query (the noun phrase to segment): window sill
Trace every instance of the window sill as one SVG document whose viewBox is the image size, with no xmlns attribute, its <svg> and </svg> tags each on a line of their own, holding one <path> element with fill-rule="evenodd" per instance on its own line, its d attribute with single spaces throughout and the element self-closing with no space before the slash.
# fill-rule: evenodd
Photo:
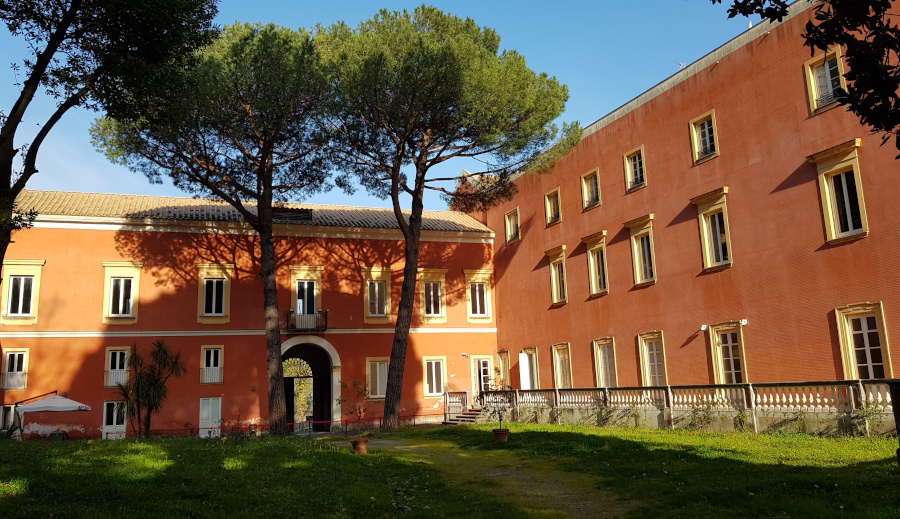
<svg viewBox="0 0 900 519">
<path fill-rule="evenodd" d="M 599 201 L 592 203 L 583 207 L 583 212 L 586 212 L 601 206 L 603 204 Z"/>
<path fill-rule="evenodd" d="M 224 384 L 224 381 L 212 382 L 202 382 L 201 380 L 200 385 L 204 386 L 211 385 L 220 385 Z"/>
<path fill-rule="evenodd" d="M 3 315 L 2 318 L 2 322 L 14 326 L 22 326 L 33 325 L 37 323 L 37 316 L 13 316 Z"/>
<path fill-rule="evenodd" d="M 815 116 L 835 108 L 841 104 L 838 99 L 827 104 L 817 107 L 813 110 L 812 115 Z"/>
<path fill-rule="evenodd" d="M 548 221 L 546 224 L 546 228 L 549 228 L 557 225 L 561 223 L 563 219 L 559 218 L 557 219 L 552 221 Z"/>
<path fill-rule="evenodd" d="M 114 324 L 118 325 L 133 324 L 137 324 L 137 317 L 115 316 L 106 316 L 104 320 L 105 324 Z"/>
<path fill-rule="evenodd" d="M 849 242 L 864 238 L 868 236 L 868 231 L 864 231 L 853 234 L 846 235 L 827 240 L 828 245 L 838 245 Z"/>
<path fill-rule="evenodd" d="M 387 316 L 366 316 L 364 320 L 365 324 L 391 324 L 391 318 Z"/>
<path fill-rule="evenodd" d="M 733 263 L 730 262 L 722 264 L 706 267 L 702 270 L 706 273 L 711 273 L 721 271 L 731 267 Z"/>
<path fill-rule="evenodd" d="M 519 236 L 509 239 L 508 238 L 506 242 L 508 246 L 509 245 L 520 242 L 521 240 L 521 236 Z"/>
<path fill-rule="evenodd" d="M 717 149 L 717 151 L 709 155 L 705 156 L 701 158 L 695 158 L 693 164 L 695 166 L 709 161 L 719 156 L 719 152 Z"/>
<path fill-rule="evenodd" d="M 598 299 L 609 294 L 609 293 L 608 289 L 602 291 L 590 294 L 589 299 Z"/>
<path fill-rule="evenodd" d="M 380 396 L 376 395 L 374 396 L 370 396 L 365 399 L 368 401 L 384 401 L 386 397 L 387 396 L 382 395 Z"/>
<path fill-rule="evenodd" d="M 567 300 L 562 300 L 564 301 L 556 301 L 551 303 L 551 308 L 556 308 L 561 307 L 567 304 Z"/>
<path fill-rule="evenodd" d="M 627 188 L 625 193 L 628 194 L 638 191 L 647 187 L 647 185 L 646 181 L 638 185 Z"/>
<path fill-rule="evenodd" d="M 656 279 L 651 280 L 633 284 L 635 288 L 641 288 L 653 285 L 656 283 Z"/>
<path fill-rule="evenodd" d="M 447 324 L 447 316 L 423 316 L 422 320 L 422 324 Z"/>
</svg>

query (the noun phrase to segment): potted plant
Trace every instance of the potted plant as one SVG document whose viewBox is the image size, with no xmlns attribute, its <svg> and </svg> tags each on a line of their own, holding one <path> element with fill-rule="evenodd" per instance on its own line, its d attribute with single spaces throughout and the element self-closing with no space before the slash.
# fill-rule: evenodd
<svg viewBox="0 0 900 519">
<path fill-rule="evenodd" d="M 492 430 L 494 436 L 495 442 L 507 442 L 509 435 L 509 428 L 502 428 L 503 408 L 499 406 L 497 406 L 494 411 L 498 417 L 499 421 L 499 427 Z"/>
<path fill-rule="evenodd" d="M 355 416 L 357 419 L 357 436 L 350 439 L 355 455 L 362 455 L 367 454 L 367 450 L 368 438 L 360 437 L 362 415 L 366 412 L 369 393 L 368 386 L 357 379 L 352 382 L 352 388 L 344 381 L 340 382 L 342 393 L 340 397 L 336 399 L 338 405 L 344 406 L 346 403 L 346 416 Z"/>
</svg>

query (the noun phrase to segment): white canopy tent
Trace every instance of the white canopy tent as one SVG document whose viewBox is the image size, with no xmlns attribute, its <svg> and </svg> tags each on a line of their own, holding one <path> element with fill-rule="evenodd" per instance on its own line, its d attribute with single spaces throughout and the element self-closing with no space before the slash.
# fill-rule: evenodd
<svg viewBox="0 0 900 519">
<path fill-rule="evenodd" d="M 24 429 L 24 414 L 27 412 L 41 412 L 88 411 L 92 408 L 89 406 L 59 395 L 54 395 L 25 404 L 16 404 L 15 411 L 19 426 L 13 436 L 21 440 Z"/>
</svg>

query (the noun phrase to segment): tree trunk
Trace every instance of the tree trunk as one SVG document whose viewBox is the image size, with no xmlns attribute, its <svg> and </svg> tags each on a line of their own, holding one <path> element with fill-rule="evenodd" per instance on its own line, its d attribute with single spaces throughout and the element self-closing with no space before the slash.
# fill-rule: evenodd
<svg viewBox="0 0 900 519">
<path fill-rule="evenodd" d="M 153 411 L 152 407 L 148 407 L 145 417 L 144 428 L 144 435 L 143 433 L 144 438 L 150 438 L 151 422 L 151 416 Z"/>
<path fill-rule="evenodd" d="M 385 428 L 400 428 L 400 405 L 407 349 L 415 296 L 419 253 L 419 247 L 423 204 L 421 196 L 413 198 L 411 215 L 409 221 L 409 230 L 405 245 L 405 259 L 404 274 L 392 348 L 388 371 L 383 424 Z"/>
<path fill-rule="evenodd" d="M 274 435 L 285 435 L 289 434 L 286 410 L 281 347 L 281 339 L 277 293 L 275 249 L 272 222 L 273 217 L 271 204 L 260 203 L 258 207 L 260 226 L 261 267 L 260 274 L 263 283 L 263 291 L 267 353 L 268 394 L 269 406 L 269 423 L 270 433 Z"/>
</svg>

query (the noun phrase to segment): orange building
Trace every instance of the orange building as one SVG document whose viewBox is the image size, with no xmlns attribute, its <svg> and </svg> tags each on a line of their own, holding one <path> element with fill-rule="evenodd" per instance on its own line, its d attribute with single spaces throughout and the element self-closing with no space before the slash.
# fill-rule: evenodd
<svg viewBox="0 0 900 519">
<path fill-rule="evenodd" d="M 517 177 L 517 198 L 475 218 L 448 211 L 426 211 L 416 304 L 403 392 L 402 416 L 443 415 L 443 393 L 514 387 L 518 389 L 618 388 L 629 406 L 676 407 L 672 393 L 650 399 L 646 390 L 628 393 L 627 387 L 882 379 L 895 377 L 891 359 L 900 355 L 888 332 L 900 326 L 900 284 L 894 270 L 900 227 L 891 186 L 899 168 L 895 153 L 835 102 L 846 66 L 839 48 L 811 56 L 799 37 L 812 15 L 810 4 L 797 2 L 782 23 L 758 25 L 586 128 L 582 141 L 547 174 Z M 187 199 L 27 191 L 18 202 L 40 213 L 33 229 L 18 232 L 4 262 L 0 319 L 5 424 L 13 403 L 55 390 L 93 407 L 90 412 L 28 415 L 29 434 L 70 428 L 89 436 L 122 435 L 124 421 L 112 411 L 128 348 L 162 338 L 185 356 L 189 373 L 170 382 L 170 396 L 153 428 L 202 434 L 223 426 L 267 422 L 265 343 L 256 237 L 229 206 L 218 202 Z M 366 416 L 379 418 L 402 275 L 403 243 L 390 210 L 295 204 L 279 216 L 277 251 L 284 360 L 303 359 L 313 387 L 312 404 L 290 413 L 324 423 L 343 419 L 339 382 L 365 381 L 372 394 Z M 822 384 L 800 396 L 819 400 L 828 391 L 835 408 L 848 405 L 846 387 Z M 765 402 L 801 395 L 790 386 Z M 544 399 L 562 402 L 561 391 L 545 391 Z M 448 402 L 464 407 L 469 400 L 448 395 Z M 718 403 L 721 387 L 706 392 Z"/>
<path fill-rule="evenodd" d="M 616 387 L 890 378 L 896 376 L 890 360 L 900 354 L 888 331 L 900 328 L 900 283 L 894 270 L 900 227 L 894 184 L 900 167 L 894 146 L 885 146 L 836 101 L 846 67 L 839 48 L 811 56 L 800 36 L 814 12 L 809 4 L 798 1 L 782 24 L 759 24 L 586 128 L 582 141 L 547 174 L 517 177 L 518 197 L 482 216 L 488 227 L 503 233 L 494 244 L 494 271 L 497 291 L 509 304 L 498 307 L 498 344 L 518 362 L 516 388 Z"/>
<path fill-rule="evenodd" d="M 0 341 L 3 357 L 2 393 L 5 424 L 10 421 L 13 403 L 55 390 L 91 407 L 91 412 L 29 413 L 25 433 L 38 434 L 61 430 L 78 431 L 87 436 L 117 436 L 126 431 L 123 417 L 116 413 L 116 383 L 128 379 L 126 360 L 131 344 L 144 348 L 161 338 L 184 357 L 188 374 L 169 380 L 169 399 L 153 422 L 155 431 L 206 434 L 223 426 L 267 424 L 268 413 L 266 363 L 258 241 L 233 208 L 221 202 L 181 198 L 27 191 L 19 199 L 20 207 L 34 208 L 40 213 L 33 228 L 18 232 L 4 262 Z M 276 227 L 283 358 L 305 360 L 312 384 L 311 408 L 292 421 L 305 421 L 308 415 L 322 428 L 346 418 L 336 400 L 341 393 L 340 381 L 369 384 L 368 417 L 380 417 L 403 269 L 403 242 L 391 210 L 302 204 L 279 212 Z M 491 266 L 492 231 L 462 213 L 427 211 L 424 216 L 419 289 L 410 338 L 400 415 L 441 419 L 444 390 L 472 390 L 478 373 L 483 379 L 492 377 L 497 344 Z M 288 398 L 289 416 L 294 414 L 294 398 Z"/>
</svg>

